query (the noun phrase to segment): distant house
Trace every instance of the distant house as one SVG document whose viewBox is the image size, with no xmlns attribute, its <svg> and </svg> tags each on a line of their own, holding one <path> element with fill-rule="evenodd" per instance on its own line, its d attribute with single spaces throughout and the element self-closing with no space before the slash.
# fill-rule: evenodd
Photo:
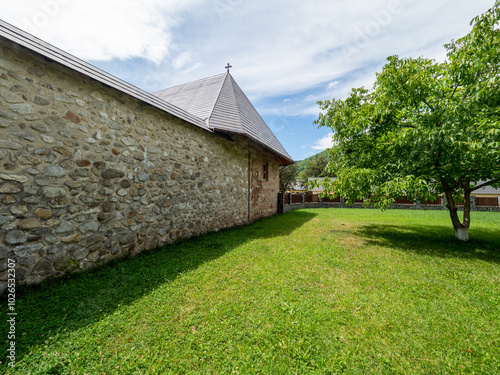
<svg viewBox="0 0 500 375">
<path fill-rule="evenodd" d="M 321 186 L 321 182 L 326 178 L 324 177 L 309 177 L 308 179 L 309 183 L 311 181 L 318 181 L 318 182 L 320 185 L 310 190 L 311 191 L 314 193 L 318 194 L 323 192 L 323 187 Z M 335 181 L 335 177 L 331 177 L 330 179 Z"/>
<path fill-rule="evenodd" d="M 309 191 L 303 186 L 302 186 L 301 182 L 297 181 L 294 183 L 293 183 L 288 191 L 288 192 L 292 192 L 296 193 L 300 192 L 304 192 Z"/>
<path fill-rule="evenodd" d="M 492 188 L 491 186 L 487 186 L 471 192 L 471 196 L 474 200 L 476 206 L 483 206 L 496 207 L 500 206 L 500 189 L 496 188 Z M 318 187 L 314 187 L 311 191 L 316 194 L 323 193 L 323 188 L 321 185 Z M 324 179 L 324 177 L 309 177 L 308 181 L 314 180 L 319 182 L 320 185 Z M 333 177 L 330 179 L 335 180 L 335 178 Z M 481 184 L 481 181 L 477 184 Z"/>
<path fill-rule="evenodd" d="M 500 206 L 500 188 L 492 188 L 491 186 L 487 186 L 476 190 L 470 194 L 475 197 L 475 205 L 480 206 Z"/>
</svg>

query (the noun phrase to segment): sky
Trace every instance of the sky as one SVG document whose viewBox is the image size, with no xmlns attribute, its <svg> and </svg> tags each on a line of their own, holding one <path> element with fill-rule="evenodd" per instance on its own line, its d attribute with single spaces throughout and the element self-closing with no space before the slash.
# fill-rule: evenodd
<svg viewBox="0 0 500 375">
<path fill-rule="evenodd" d="M 470 20 L 493 6 L 494 0 L 246 0 L 0 0 L 0 18 L 146 91 L 151 92 L 225 72 L 226 63 L 232 64 L 231 74 L 293 159 L 299 161 L 331 146 L 332 129 L 314 126 L 320 111 L 317 101 L 327 99 L 344 99 L 352 88 L 364 86 L 370 88 L 388 56 L 423 57 L 444 61 L 447 55 L 443 45 L 468 33 L 471 29 Z"/>
</svg>

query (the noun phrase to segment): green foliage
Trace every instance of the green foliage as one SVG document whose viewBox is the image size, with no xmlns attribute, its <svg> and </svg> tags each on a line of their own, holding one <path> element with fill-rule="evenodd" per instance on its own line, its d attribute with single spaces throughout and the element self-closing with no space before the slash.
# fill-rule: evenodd
<svg viewBox="0 0 500 375">
<path fill-rule="evenodd" d="M 313 159 L 309 159 L 305 169 L 299 174 L 299 179 L 302 185 L 303 186 L 307 186 L 308 178 L 311 177 L 324 177 L 328 176 L 328 172 L 327 172 L 326 168 L 330 160 L 324 155 L 319 155 Z"/>
<path fill-rule="evenodd" d="M 8 368 L 6 361 L 6 336 L 0 343 L 0 373 L 13 374 L 321 374 L 491 374 L 497 374 L 500 364 L 499 276 L 500 266 L 500 217 L 497 213 L 474 212 L 474 239 L 467 243 L 454 243 L 452 232 L 446 225 L 446 212 L 440 211 L 335 209 L 296 210 L 245 226 L 197 237 L 86 272 L 30 287 L 17 286 L 16 369 Z M 0 307 L 0 332 L 8 332 L 6 303 Z"/>
<path fill-rule="evenodd" d="M 328 161 L 330 160 L 330 156 L 328 152 L 328 150 L 324 150 L 320 152 L 302 160 L 297 162 L 298 171 L 299 173 L 305 170 L 309 162 L 321 156 L 325 157 Z"/>
<path fill-rule="evenodd" d="M 334 132 L 334 145 L 329 171 L 337 176 L 337 180 L 324 184 L 324 190 L 343 197 L 350 202 L 357 198 L 370 196 L 370 202 L 385 209 L 397 197 L 407 196 L 411 199 L 433 199 L 439 194 L 445 193 L 454 228 L 468 228 L 470 220 L 469 198 L 472 191 L 484 185 L 500 186 L 500 31 L 498 27 L 500 13 L 497 7 L 472 20 L 473 29 L 467 36 L 446 45 L 449 61 L 442 63 L 421 57 L 409 58 L 389 57 L 372 90 L 363 88 L 353 89 L 345 100 L 326 100 L 319 103 L 323 112 L 315 124 L 332 128 Z M 464 224 L 458 220 L 456 202 L 458 197 L 465 197 Z M 481 186 L 477 181 L 486 181 Z"/>
<path fill-rule="evenodd" d="M 293 164 L 282 167 L 280 167 L 279 176 L 279 188 L 280 192 L 284 192 L 291 189 L 293 185 L 296 181 L 298 177 L 298 175 L 297 164 Z"/>
</svg>

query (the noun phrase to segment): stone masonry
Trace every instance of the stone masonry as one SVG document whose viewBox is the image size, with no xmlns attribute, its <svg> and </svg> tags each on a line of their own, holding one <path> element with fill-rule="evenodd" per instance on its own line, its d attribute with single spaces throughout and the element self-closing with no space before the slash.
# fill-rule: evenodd
<svg viewBox="0 0 500 375">
<path fill-rule="evenodd" d="M 252 221 L 260 217 L 274 215 L 277 211 L 277 193 L 279 190 L 279 166 L 272 154 L 256 147 L 250 148 L 250 164 L 251 180 L 250 184 L 251 188 L 250 193 L 250 215 L 249 220 Z M 268 169 L 268 178 L 264 179 L 264 164 Z"/>
<path fill-rule="evenodd" d="M 86 269 L 113 259 L 134 254 L 187 237 L 246 223 L 259 217 L 276 214 L 276 194 L 278 190 L 278 162 L 273 154 L 249 142 L 247 138 L 235 136 L 232 141 L 210 133 L 59 64 L 50 61 L 16 44 L 0 38 L 0 287 L 7 281 L 7 258 L 16 260 L 17 282 L 35 282 L 73 270 Z M 268 165 L 269 181 L 263 181 L 262 170 L 264 164 Z"/>
</svg>

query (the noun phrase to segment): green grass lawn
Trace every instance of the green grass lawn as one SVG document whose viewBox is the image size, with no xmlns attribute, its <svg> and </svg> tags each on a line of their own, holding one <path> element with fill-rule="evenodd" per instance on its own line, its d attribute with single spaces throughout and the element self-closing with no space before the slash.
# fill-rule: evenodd
<svg viewBox="0 0 500 375">
<path fill-rule="evenodd" d="M 291 212 L 241 227 L 190 239 L 85 273 L 50 281 L 39 286 L 18 288 L 17 305 L 17 367 L 9 372 L 5 359 L 6 337 L 2 339 L 0 371 L 12 374 L 393 374 L 500 374 L 500 213 L 473 212 L 469 243 L 456 241 L 448 214 L 442 211 L 338 209 L 311 209 Z M 1 332 L 6 332 L 6 309 L 2 304 Z"/>
</svg>

